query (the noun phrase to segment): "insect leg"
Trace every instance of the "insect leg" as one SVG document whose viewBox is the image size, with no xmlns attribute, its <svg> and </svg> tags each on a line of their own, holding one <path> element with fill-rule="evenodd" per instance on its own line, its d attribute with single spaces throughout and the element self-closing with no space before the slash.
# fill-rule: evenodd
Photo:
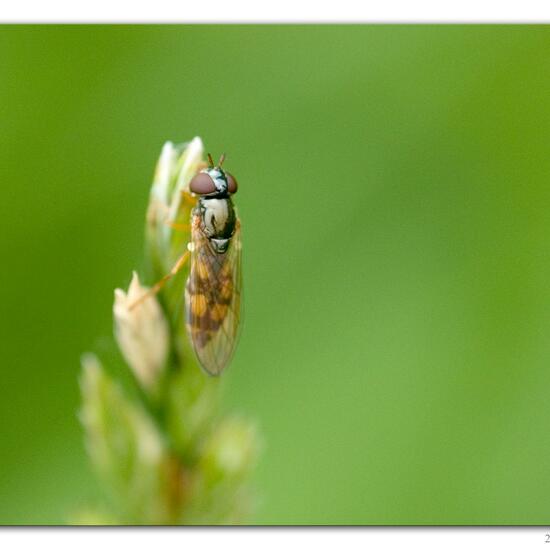
<svg viewBox="0 0 550 550">
<path fill-rule="evenodd" d="M 164 219 L 162 221 L 163 224 L 173 229 L 183 231 L 190 231 L 190 225 L 188 224 L 175 222 L 175 221 L 170 219 L 170 206 L 160 202 L 155 203 L 155 207 L 162 210 L 164 215 Z M 185 190 L 181 190 L 181 201 L 191 207 L 196 207 L 197 199 Z"/>
<path fill-rule="evenodd" d="M 164 223 L 169 227 L 175 230 L 185 232 L 189 232 L 191 228 L 191 224 L 173 222 L 165 219 Z"/>
<path fill-rule="evenodd" d="M 180 257 L 167 275 L 166 275 L 161 279 L 146 292 L 140 297 L 131 304 L 128 309 L 131 310 L 144 301 L 148 297 L 153 295 L 159 292 L 167 281 L 177 274 L 184 266 L 188 260 L 190 256 L 190 251 L 186 250 Z"/>
<path fill-rule="evenodd" d="M 197 202 L 197 198 L 186 191 L 185 190 L 181 190 L 181 197 L 183 201 L 189 205 L 194 207 L 195 206 Z"/>
<path fill-rule="evenodd" d="M 163 223 L 169 227 L 175 230 L 183 232 L 188 232 L 192 229 L 190 224 L 177 222 L 172 219 L 165 219 Z M 182 190 L 180 193 L 182 202 L 192 207 L 195 207 L 198 200 L 186 191 Z M 170 208 L 166 206 L 167 214 L 171 213 L 170 212 Z M 176 212 L 176 218 L 178 215 Z M 167 218 L 171 218 L 168 215 Z"/>
</svg>

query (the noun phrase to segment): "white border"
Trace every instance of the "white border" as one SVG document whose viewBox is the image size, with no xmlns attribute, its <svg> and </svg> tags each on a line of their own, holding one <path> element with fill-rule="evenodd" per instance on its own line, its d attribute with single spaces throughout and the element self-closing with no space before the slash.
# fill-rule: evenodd
<svg viewBox="0 0 550 550">
<path fill-rule="evenodd" d="M 203 550 L 212 548 L 218 550 L 280 550 L 303 549 L 344 548 L 348 550 L 386 549 L 461 550 L 468 548 L 477 548 L 506 550 L 513 549 L 545 548 L 546 535 L 550 531 L 542 527 L 526 528 L 375 528 L 176 528 L 10 528 L 0 529 L 0 544 L 3 549 L 24 548 L 46 550 L 119 550 L 123 548 L 134 550 L 149 550 L 159 548 L 163 550 Z"/>
<path fill-rule="evenodd" d="M 0 10 L 0 21 L 10 23 L 174 23 L 294 23 L 298 22 L 319 23 L 341 22 L 392 23 L 530 23 L 550 21 L 550 2 L 540 0 L 504 1 L 463 0 L 459 2 L 390 0 L 367 3 L 356 0 L 341 0 L 332 3 L 302 2 L 295 0 L 260 1 L 242 0 L 201 0 L 197 2 L 181 0 L 157 0 L 150 2 L 101 0 L 76 2 L 72 0 L 20 0 L 3 6 Z M 5 548 L 21 548 L 67 550 L 104 550 L 126 548 L 134 550 L 157 548 L 164 550 L 201 549 L 246 550 L 292 548 L 334 548 L 341 545 L 350 550 L 408 548 L 461 550 L 472 545 L 502 550 L 544 547 L 550 540 L 550 530 L 542 527 L 523 528 L 361 528 L 277 529 L 273 528 L 227 529 L 154 529 L 146 528 L 128 529 L 106 528 L 6 528 L 0 529 L 0 547 Z"/>
<path fill-rule="evenodd" d="M 335 2 L 324 2 L 320 0 L 160 0 L 146 2 L 137 0 L 20 0 L 16 2 L 5 2 L 0 9 L 0 21 L 15 23 L 29 22 L 98 23 L 140 23 L 153 22 L 157 23 L 180 22 L 198 23 L 211 22 L 245 23 L 336 22 L 406 23 L 410 22 L 449 23 L 455 22 L 486 23 L 526 23 L 550 21 L 550 3 L 546 0 L 448 0 L 379 0 L 369 2 L 365 0 L 339 0 Z"/>
</svg>

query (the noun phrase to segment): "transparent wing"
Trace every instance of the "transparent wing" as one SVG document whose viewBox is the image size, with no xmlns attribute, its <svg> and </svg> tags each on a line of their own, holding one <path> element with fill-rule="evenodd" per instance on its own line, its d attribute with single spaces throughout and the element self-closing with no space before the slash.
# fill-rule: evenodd
<svg viewBox="0 0 550 550">
<path fill-rule="evenodd" d="M 193 245 L 190 274 L 186 286 L 186 316 L 187 330 L 197 357 L 203 368 L 211 375 L 219 375 L 229 362 L 234 352 L 238 340 L 241 314 L 241 246 L 240 223 L 237 219 L 236 231 L 232 237 L 227 251 L 223 255 L 213 251 L 207 238 L 201 233 L 197 223 L 192 223 L 192 241 Z"/>
</svg>

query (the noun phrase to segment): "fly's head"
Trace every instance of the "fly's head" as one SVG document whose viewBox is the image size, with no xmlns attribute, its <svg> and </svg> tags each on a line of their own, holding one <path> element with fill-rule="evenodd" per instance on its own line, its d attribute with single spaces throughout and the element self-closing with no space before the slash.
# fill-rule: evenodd
<svg viewBox="0 0 550 550">
<path fill-rule="evenodd" d="M 223 154 L 215 166 L 209 153 L 208 157 L 209 161 L 209 166 L 194 176 L 190 183 L 190 191 L 198 195 L 202 198 L 226 198 L 237 192 L 238 187 L 236 179 L 229 173 L 222 169 L 222 165 L 225 157 Z"/>
<path fill-rule="evenodd" d="M 225 253 L 235 229 L 236 216 L 231 199 L 231 195 L 237 192 L 237 183 L 235 178 L 221 168 L 224 158 L 223 154 L 216 167 L 209 154 L 209 167 L 196 174 L 190 182 L 190 190 L 199 196 L 199 201 L 197 207 L 197 212 L 200 217 L 200 229 L 209 240 L 214 251 L 219 254 Z"/>
</svg>

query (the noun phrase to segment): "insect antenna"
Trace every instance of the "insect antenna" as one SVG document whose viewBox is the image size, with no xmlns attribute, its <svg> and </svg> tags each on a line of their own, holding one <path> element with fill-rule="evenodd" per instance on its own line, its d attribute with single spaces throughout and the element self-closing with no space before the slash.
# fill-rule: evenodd
<svg viewBox="0 0 550 550">
<path fill-rule="evenodd" d="M 222 154 L 218 162 L 218 166 L 221 167 L 226 157 L 225 153 L 222 153 Z"/>
<path fill-rule="evenodd" d="M 210 167 L 213 168 L 214 168 L 214 165 L 213 160 L 210 153 L 207 154 L 207 155 Z"/>
</svg>

